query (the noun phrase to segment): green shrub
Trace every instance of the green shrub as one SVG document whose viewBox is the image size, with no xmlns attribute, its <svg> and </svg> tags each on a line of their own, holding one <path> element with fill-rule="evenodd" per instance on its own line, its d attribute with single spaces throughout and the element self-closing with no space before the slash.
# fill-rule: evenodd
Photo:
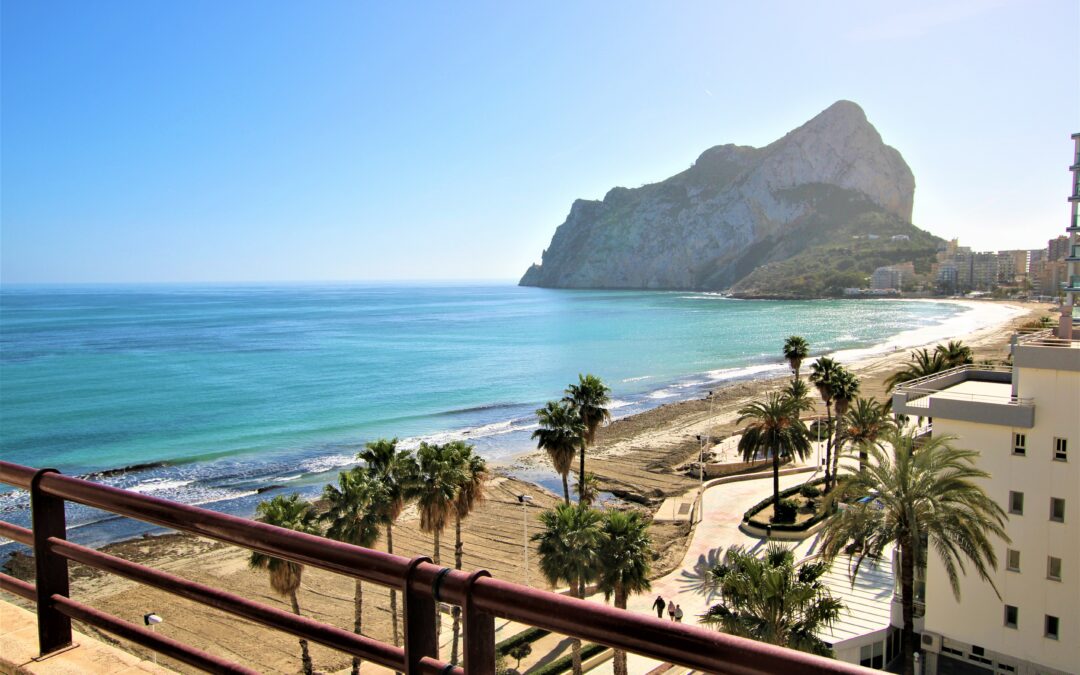
<svg viewBox="0 0 1080 675">
<path fill-rule="evenodd" d="M 524 644 L 530 644 L 550 634 L 550 631 L 535 627 L 532 627 L 500 642 L 496 644 L 495 649 L 497 655 L 506 655 L 517 646 Z"/>
<path fill-rule="evenodd" d="M 777 523 L 794 523 L 799 506 L 797 501 L 790 499 L 782 499 L 776 507 L 771 521 Z"/>
<path fill-rule="evenodd" d="M 799 494 L 808 499 L 818 498 L 822 493 L 820 488 L 812 484 L 808 483 L 803 485 L 799 489 Z"/>
<path fill-rule="evenodd" d="M 572 665 L 572 654 L 568 654 L 540 668 L 533 671 L 530 675 L 559 675 L 571 669 Z M 608 648 L 605 646 L 593 643 L 586 643 L 582 645 L 581 658 L 583 662 Z"/>
</svg>

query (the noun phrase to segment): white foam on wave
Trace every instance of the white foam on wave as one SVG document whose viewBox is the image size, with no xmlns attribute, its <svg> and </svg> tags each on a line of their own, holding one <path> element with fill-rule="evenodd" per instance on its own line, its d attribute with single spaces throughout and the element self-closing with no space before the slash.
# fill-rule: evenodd
<svg viewBox="0 0 1080 675">
<path fill-rule="evenodd" d="M 436 444 L 495 436 L 521 431 L 530 431 L 539 427 L 537 423 L 531 422 L 532 418 L 516 418 L 509 420 L 501 421 L 478 426 L 440 432 L 420 436 L 405 438 L 399 442 L 398 447 L 407 450 L 415 450 L 421 443 Z"/>
<path fill-rule="evenodd" d="M 633 402 L 625 400 L 617 399 L 613 399 L 609 404 L 608 408 L 611 410 L 617 409 L 628 406 L 633 404 Z"/>
<path fill-rule="evenodd" d="M 624 384 L 625 383 L 640 381 L 652 378 L 654 376 L 648 375 L 643 375 L 645 376 L 632 377 L 621 380 Z"/>
<path fill-rule="evenodd" d="M 851 363 L 893 352 L 954 339 L 980 331 L 990 329 L 1022 315 L 1025 311 L 1022 307 L 1006 304 L 974 301 L 952 300 L 939 300 L 938 302 L 961 306 L 966 310 L 942 321 L 936 321 L 899 333 L 880 343 L 870 347 L 834 351 L 830 356 L 842 363 Z M 885 302 L 896 302 L 899 300 L 889 300 Z"/>
<path fill-rule="evenodd" d="M 647 398 L 655 400 L 670 398 L 674 397 L 678 394 L 667 389 L 662 389 L 649 393 Z"/>
<path fill-rule="evenodd" d="M 183 480 L 159 478 L 148 480 L 125 489 L 135 492 L 146 494 L 146 493 L 171 491 L 179 489 L 189 485 L 195 481 L 191 480 Z"/>
<path fill-rule="evenodd" d="M 748 378 L 757 375 L 770 372 L 787 370 L 788 366 L 784 364 L 771 363 L 773 364 L 761 364 L 743 367 L 729 368 L 708 371 L 704 374 L 709 378 L 709 382 L 720 382 L 738 379 Z"/>
<path fill-rule="evenodd" d="M 305 473 L 320 473 L 356 464 L 358 462 L 353 455 L 327 455 L 304 460 L 298 467 Z"/>
</svg>

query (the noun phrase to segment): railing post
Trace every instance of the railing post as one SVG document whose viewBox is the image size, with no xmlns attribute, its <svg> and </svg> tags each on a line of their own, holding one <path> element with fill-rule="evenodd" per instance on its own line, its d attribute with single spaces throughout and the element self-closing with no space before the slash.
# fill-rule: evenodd
<svg viewBox="0 0 1080 675">
<path fill-rule="evenodd" d="M 411 560 L 404 576 L 402 590 L 403 602 L 405 669 L 406 675 L 418 675 L 421 671 L 420 662 L 424 657 L 439 658 L 439 647 L 435 624 L 438 619 L 435 599 L 429 593 L 416 591 L 412 587 L 412 579 L 418 566 L 423 563 L 431 563 L 431 559 L 425 556 L 417 556 Z"/>
<path fill-rule="evenodd" d="M 473 586 L 479 578 L 492 576 L 485 570 L 479 570 L 470 575 L 466 583 L 465 596 L 462 606 L 464 617 L 464 670 L 469 675 L 495 675 L 495 655 L 494 616 L 480 610 L 473 605 Z"/>
<path fill-rule="evenodd" d="M 44 494 L 40 488 L 40 481 L 45 473 L 59 473 L 54 469 L 42 469 L 35 474 L 31 481 L 30 493 L 36 579 L 35 579 L 40 657 L 72 645 L 71 619 L 57 610 L 51 599 L 53 595 L 69 596 L 68 562 L 64 557 L 50 554 L 47 541 L 51 537 L 66 539 L 65 500 Z"/>
</svg>

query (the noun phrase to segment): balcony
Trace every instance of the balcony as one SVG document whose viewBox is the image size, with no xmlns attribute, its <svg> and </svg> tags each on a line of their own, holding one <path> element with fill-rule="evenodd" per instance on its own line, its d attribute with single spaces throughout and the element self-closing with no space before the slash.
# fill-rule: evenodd
<svg viewBox="0 0 1080 675">
<path fill-rule="evenodd" d="M 992 366 L 962 366 L 902 384 L 895 389 L 893 395 L 893 409 L 896 413 L 926 418 L 946 419 L 1030 429 L 1034 424 L 1034 401 L 1014 396 L 1012 392 L 1012 369 Z"/>
<path fill-rule="evenodd" d="M 1053 330 L 1044 330 L 1021 336 L 1017 339 L 1013 349 L 1013 358 L 1015 367 L 1080 372 L 1080 339 L 1065 339 L 1057 337 Z M 1077 327 L 1074 323 L 1073 334 L 1077 335 Z"/>
</svg>

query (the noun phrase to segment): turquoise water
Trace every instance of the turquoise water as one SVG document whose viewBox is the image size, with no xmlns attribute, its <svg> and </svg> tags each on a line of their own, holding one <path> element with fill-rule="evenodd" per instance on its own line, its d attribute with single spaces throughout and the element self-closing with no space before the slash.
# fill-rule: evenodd
<svg viewBox="0 0 1080 675">
<path fill-rule="evenodd" d="M 940 325 L 966 309 L 933 302 L 845 301 L 782 302 L 729 300 L 715 295 L 673 292 L 560 291 L 487 284 L 463 285 L 360 285 L 53 287 L 5 287 L 0 294 L 0 453 L 6 460 L 81 474 L 141 464 L 157 465 L 104 480 L 151 494 L 241 513 L 250 511 L 259 491 L 274 486 L 315 490 L 367 440 L 394 435 L 414 446 L 421 439 L 468 438 L 488 457 L 502 458 L 531 446 L 532 411 L 583 372 L 594 372 L 612 386 L 617 416 L 704 392 L 719 382 L 778 369 L 782 339 L 795 331 L 809 339 L 816 353 L 872 347 L 904 331 Z M 0 510 L 20 516 L 26 508 L 21 495 L 0 494 Z M 77 524 L 101 520 L 88 512 L 71 516 Z"/>
</svg>

